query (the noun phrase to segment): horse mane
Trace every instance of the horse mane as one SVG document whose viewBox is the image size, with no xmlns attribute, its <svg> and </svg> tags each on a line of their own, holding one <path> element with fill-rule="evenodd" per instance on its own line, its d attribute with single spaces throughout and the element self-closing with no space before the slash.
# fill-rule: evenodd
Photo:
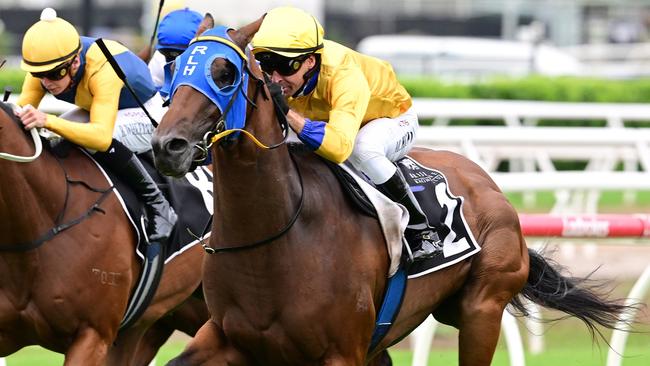
<svg viewBox="0 0 650 366">
<path fill-rule="evenodd" d="M 17 123 L 19 123 L 18 117 L 14 115 L 12 107 L 7 103 L 2 101 L 0 101 L 0 109 L 2 109 L 8 116 L 10 118 L 16 122 Z"/>
</svg>

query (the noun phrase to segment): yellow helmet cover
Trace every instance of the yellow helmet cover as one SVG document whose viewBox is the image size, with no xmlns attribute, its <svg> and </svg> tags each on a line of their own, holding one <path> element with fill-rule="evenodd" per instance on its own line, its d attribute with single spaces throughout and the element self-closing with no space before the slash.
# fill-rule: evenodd
<svg viewBox="0 0 650 366">
<path fill-rule="evenodd" d="M 323 28 L 316 18 L 300 9 L 293 7 L 278 7 L 268 12 L 265 16 L 259 30 L 252 39 L 253 52 L 273 52 L 289 58 L 294 58 L 301 55 L 317 52 L 318 53 L 322 52 L 324 32 Z"/>
<path fill-rule="evenodd" d="M 53 8 L 47 8 L 42 11 L 40 20 L 30 27 L 24 35 L 22 46 L 22 54 L 21 69 L 28 72 L 43 72 L 51 70 L 63 63 L 72 59 L 81 48 L 80 37 L 74 26 L 65 20 L 58 17 Z"/>
</svg>

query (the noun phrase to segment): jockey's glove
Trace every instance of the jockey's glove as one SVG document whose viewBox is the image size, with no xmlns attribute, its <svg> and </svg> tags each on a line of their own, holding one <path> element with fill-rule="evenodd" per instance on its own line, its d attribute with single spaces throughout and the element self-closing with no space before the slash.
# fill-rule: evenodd
<svg viewBox="0 0 650 366">
<path fill-rule="evenodd" d="M 290 108 L 282 92 L 281 86 L 277 83 L 270 82 L 266 84 L 269 90 L 272 99 L 274 103 L 282 112 L 286 116 Z"/>
</svg>

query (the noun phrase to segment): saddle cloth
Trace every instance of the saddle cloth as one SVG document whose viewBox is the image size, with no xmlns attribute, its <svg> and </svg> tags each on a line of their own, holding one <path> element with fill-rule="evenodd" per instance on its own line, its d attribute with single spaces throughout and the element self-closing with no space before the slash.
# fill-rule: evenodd
<svg viewBox="0 0 650 366">
<path fill-rule="evenodd" d="M 213 211 L 212 189 L 212 173 L 205 167 L 199 167 L 182 178 L 172 178 L 159 174 L 153 164 L 153 158 L 150 152 L 137 155 L 140 160 L 168 200 L 178 216 L 178 220 L 170 236 L 168 244 L 165 248 L 165 264 L 175 257 L 201 241 L 195 236 L 201 236 L 206 228 Z M 109 169 L 105 169 L 93 159 L 110 184 L 115 187 L 115 193 L 138 236 L 138 244 L 136 248 L 137 255 L 143 260 L 146 252 L 144 238 L 143 216 L 144 212 L 144 206 L 138 199 L 132 189 L 118 179 L 116 175 Z M 207 232 L 203 239 L 208 239 L 211 232 Z M 81 149 L 86 154 L 85 150 Z"/>
<path fill-rule="evenodd" d="M 480 251 L 480 247 L 474 237 L 462 213 L 463 197 L 454 196 L 451 192 L 447 180 L 443 173 L 423 166 L 408 156 L 401 159 L 397 162 L 398 168 L 402 171 L 414 194 L 428 218 L 430 225 L 435 227 L 439 237 L 443 244 L 443 254 L 435 257 L 413 263 L 408 270 L 408 279 L 422 276 L 457 263 L 475 254 Z M 394 275 L 399 267 L 402 247 L 403 234 L 408 222 L 409 215 L 406 209 L 383 195 L 374 187 L 367 178 L 346 164 L 340 164 L 342 169 L 352 176 L 368 199 L 374 206 L 387 243 L 390 262 L 388 277 Z"/>
</svg>

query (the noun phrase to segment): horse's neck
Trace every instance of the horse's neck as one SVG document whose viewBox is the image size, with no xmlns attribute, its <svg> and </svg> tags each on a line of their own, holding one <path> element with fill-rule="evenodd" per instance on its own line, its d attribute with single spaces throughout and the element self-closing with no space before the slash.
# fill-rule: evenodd
<svg viewBox="0 0 650 366">
<path fill-rule="evenodd" d="M 217 233 L 227 243 L 247 243 L 267 237 L 286 225 L 296 212 L 296 208 L 303 193 L 298 172 L 289 154 L 286 144 L 274 149 L 263 149 L 257 146 L 247 136 L 241 135 L 235 145 L 225 148 L 217 147 L 213 152 L 215 158 L 214 177 L 214 215 L 219 218 L 213 221 L 213 233 Z M 248 97 L 258 103 L 254 109 L 249 104 L 245 129 L 265 144 L 272 145 L 279 143 L 284 137 L 278 123 L 275 108 L 272 101 L 262 96 L 265 92 L 259 93 L 257 82 L 251 77 L 248 86 Z M 257 66 L 251 68 L 257 71 Z"/>
<path fill-rule="evenodd" d="M 32 162 L 22 163 L 0 159 L 0 214 L 0 247 L 5 244 L 15 244 L 29 241 L 38 237 L 53 225 L 55 218 L 62 206 L 64 199 L 65 182 L 62 171 L 50 153 L 44 150 L 39 158 Z M 11 138 L 5 127 L 0 145 L 0 151 L 27 156 L 33 154 L 33 144 L 23 136 L 17 134 Z"/>
<path fill-rule="evenodd" d="M 237 153 L 218 155 L 214 172 L 215 208 L 215 221 L 217 233 L 223 233 L 226 240 L 232 243 L 241 243 L 259 239 L 253 232 L 259 228 L 259 232 L 270 235 L 272 230 L 277 230 L 285 225 L 295 212 L 297 204 L 302 193 L 297 172 L 285 146 L 272 150 L 260 150 L 253 146 L 246 146 Z M 250 156 L 244 157 L 244 155 L 255 154 L 255 159 L 250 160 Z"/>
</svg>

